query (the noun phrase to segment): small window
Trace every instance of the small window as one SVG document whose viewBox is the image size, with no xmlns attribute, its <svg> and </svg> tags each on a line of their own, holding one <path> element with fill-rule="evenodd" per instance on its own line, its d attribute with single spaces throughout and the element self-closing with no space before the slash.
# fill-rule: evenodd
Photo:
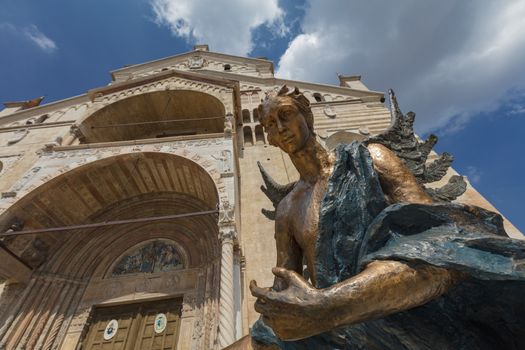
<svg viewBox="0 0 525 350">
<path fill-rule="evenodd" d="M 319 93 L 314 93 L 313 96 L 315 98 L 316 102 L 322 102 L 324 101 L 324 97 Z"/>
<path fill-rule="evenodd" d="M 244 146 L 253 146 L 254 143 L 253 140 L 252 130 L 251 127 L 247 126 L 246 125 L 243 129 L 244 142 Z"/>
<path fill-rule="evenodd" d="M 28 125 L 38 124 L 42 123 L 49 118 L 49 115 L 47 114 L 45 114 L 37 118 L 34 117 L 27 120 L 25 124 Z"/>
<path fill-rule="evenodd" d="M 36 119 L 36 124 L 38 124 L 42 123 L 48 119 L 49 117 L 49 115 L 47 114 L 45 114 Z"/>
<path fill-rule="evenodd" d="M 249 123 L 251 122 L 250 117 L 250 113 L 248 109 L 244 109 L 243 111 L 242 109 L 242 115 L 243 123 Z"/>
<path fill-rule="evenodd" d="M 224 64 L 224 71 L 230 71 L 231 69 L 231 65 L 229 64 Z"/>
<path fill-rule="evenodd" d="M 263 129 L 261 125 L 257 125 L 255 128 L 255 132 L 256 144 L 265 144 L 265 141 Z"/>
<path fill-rule="evenodd" d="M 253 110 L 253 116 L 254 122 L 259 122 L 259 120 L 258 109 L 256 108 L 254 109 Z"/>
</svg>

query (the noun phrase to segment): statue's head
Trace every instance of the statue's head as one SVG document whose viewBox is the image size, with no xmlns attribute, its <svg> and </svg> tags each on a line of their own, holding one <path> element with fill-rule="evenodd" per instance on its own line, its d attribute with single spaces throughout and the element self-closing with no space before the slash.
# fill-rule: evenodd
<svg viewBox="0 0 525 350">
<path fill-rule="evenodd" d="M 267 134 L 268 142 L 272 145 L 277 146 L 287 153 L 292 154 L 304 148 L 309 138 L 314 135 L 313 128 L 313 115 L 310 108 L 309 100 L 296 88 L 290 92 L 287 86 L 283 86 L 277 94 L 268 94 L 263 102 L 258 106 L 259 119 Z"/>
</svg>

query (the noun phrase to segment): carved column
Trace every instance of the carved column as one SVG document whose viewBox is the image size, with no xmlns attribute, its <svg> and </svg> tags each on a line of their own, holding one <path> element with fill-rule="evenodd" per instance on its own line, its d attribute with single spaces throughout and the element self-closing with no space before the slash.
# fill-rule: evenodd
<svg viewBox="0 0 525 350">
<path fill-rule="evenodd" d="M 220 292 L 219 321 L 219 344 L 221 348 L 228 346 L 235 341 L 234 293 L 234 281 L 233 277 L 234 261 L 234 249 L 235 229 L 233 225 L 225 225 L 220 227 L 221 253 L 221 269 Z"/>
</svg>

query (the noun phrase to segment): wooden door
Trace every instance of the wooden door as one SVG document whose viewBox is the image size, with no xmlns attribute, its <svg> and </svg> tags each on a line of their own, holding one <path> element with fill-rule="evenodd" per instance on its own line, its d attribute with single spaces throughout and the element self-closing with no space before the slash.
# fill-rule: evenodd
<svg viewBox="0 0 525 350">
<path fill-rule="evenodd" d="M 138 332 L 136 344 L 134 350 L 140 350 L 144 349 L 153 350 L 175 350 L 176 346 L 179 327 L 179 317 L 181 306 L 180 301 L 177 308 L 170 307 L 169 302 L 160 303 L 153 305 L 148 308 L 143 308 L 141 315 L 142 320 Z M 165 329 L 161 332 L 155 332 L 155 325 L 156 315 L 164 314 L 166 317 Z"/>
<path fill-rule="evenodd" d="M 96 308 L 92 320 L 91 325 L 83 342 L 82 350 L 175 350 L 179 331 L 179 317 L 181 309 L 181 299 L 171 299 L 145 303 Z M 103 337 L 111 320 L 116 320 L 117 326 L 109 339 Z M 162 319 L 162 327 L 155 329 L 155 320 Z"/>
</svg>

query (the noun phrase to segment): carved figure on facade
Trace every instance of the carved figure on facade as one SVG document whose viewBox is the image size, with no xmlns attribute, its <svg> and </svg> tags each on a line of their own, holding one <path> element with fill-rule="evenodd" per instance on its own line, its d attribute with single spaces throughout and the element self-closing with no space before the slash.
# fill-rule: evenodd
<svg viewBox="0 0 525 350">
<path fill-rule="evenodd" d="M 224 131 L 225 137 L 231 137 L 231 135 L 234 129 L 234 121 L 235 123 L 234 117 L 232 113 L 227 113 L 225 117 L 224 126 Z"/>
<path fill-rule="evenodd" d="M 191 69 L 196 69 L 204 67 L 206 65 L 206 61 L 203 57 L 199 55 L 195 55 L 195 56 L 190 57 L 188 61 L 188 67 Z"/>
<path fill-rule="evenodd" d="M 220 162 L 221 176 L 226 176 L 231 175 L 233 174 L 232 165 L 232 154 L 230 150 L 221 150 L 220 154 L 221 155 L 217 156 L 212 155 L 212 157 Z"/>
<path fill-rule="evenodd" d="M 525 319 L 513 316 L 525 313 L 525 302 L 521 296 L 525 283 L 524 259 L 525 241 L 507 238 L 500 215 L 475 206 L 449 202 L 465 191 L 464 180 L 455 177 L 441 188 L 432 191 L 422 185 L 432 178 L 441 178 L 450 164 L 451 156 L 444 153 L 435 163 L 427 164 L 426 157 L 437 139 L 433 135 L 427 142 L 418 142 L 412 131 L 414 114 L 402 115 L 392 92 L 391 95 L 394 124 L 386 133 L 372 137 L 363 143 L 355 142 L 337 147 L 335 153 L 329 153 L 316 141 L 313 131 L 313 119 L 308 100 L 296 89 L 291 91 L 283 87 L 276 96 L 271 96 L 258 108 L 270 143 L 287 152 L 300 175 L 298 182 L 280 187 L 270 178 L 265 181 L 267 193 L 276 207 L 275 224 L 277 251 L 277 267 L 273 269 L 275 279 L 272 288 L 260 288 L 253 280 L 249 287 L 257 300 L 254 308 L 263 315 L 251 330 L 252 342 L 243 339 L 229 349 L 464 349 L 519 349 L 525 341 Z M 308 268 L 303 272 L 303 258 Z"/>
<path fill-rule="evenodd" d="M 231 204 L 227 198 L 226 198 L 221 201 L 221 206 L 219 212 L 219 225 L 221 226 L 225 226 L 230 225 L 234 223 L 234 205 Z"/>
<path fill-rule="evenodd" d="M 27 248 L 24 251 L 20 257 L 31 266 L 34 267 L 40 266 L 47 258 L 49 254 L 49 245 L 43 240 L 38 237 L 31 241 L 31 242 Z"/>
<path fill-rule="evenodd" d="M 155 273 L 169 271 L 184 268 L 184 262 L 178 248 L 173 244 L 161 241 L 153 241 L 132 251 L 127 253 L 119 259 L 118 263 L 113 267 L 112 276 L 134 273 Z"/>
</svg>

